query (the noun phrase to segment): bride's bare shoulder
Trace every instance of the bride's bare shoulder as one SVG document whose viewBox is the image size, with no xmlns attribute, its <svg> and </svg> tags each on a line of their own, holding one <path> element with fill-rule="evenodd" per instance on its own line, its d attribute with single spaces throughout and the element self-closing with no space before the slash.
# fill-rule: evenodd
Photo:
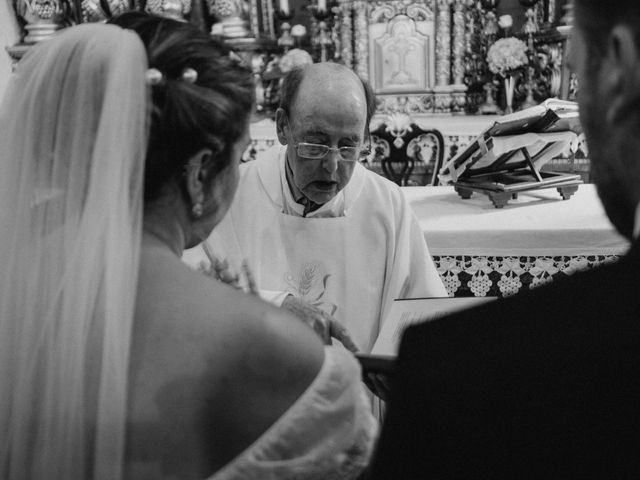
<svg viewBox="0 0 640 480">
<path fill-rule="evenodd" d="M 209 441 L 216 443 L 214 462 L 221 466 L 247 447 L 269 428 L 299 397 L 311 384 L 320 370 L 324 357 L 324 348 L 316 334 L 308 327 L 284 311 L 193 270 L 178 259 L 174 261 L 162 256 L 142 255 L 132 351 L 132 381 L 138 385 L 134 400 L 133 416 L 145 416 L 154 409 L 159 393 L 171 386 L 181 385 L 184 391 L 174 397 L 171 410 L 186 415 L 206 415 L 202 418 L 185 419 L 185 423 L 212 422 L 216 427 Z M 176 416 L 167 417 L 158 412 L 158 417 L 163 423 Z"/>
<path fill-rule="evenodd" d="M 137 316 L 145 322 L 168 322 L 171 328 L 175 327 L 182 331 L 189 328 L 200 330 L 205 337 L 208 331 L 218 338 L 221 334 L 233 337 L 239 346 L 245 342 L 245 338 L 259 335 L 263 342 L 279 342 L 283 340 L 279 335 L 284 335 L 285 343 L 291 343 L 292 336 L 296 336 L 300 342 L 318 345 L 319 341 L 309 328 L 283 310 L 275 307 L 254 296 L 246 294 L 191 268 L 178 258 L 168 253 L 150 251 L 142 254 L 138 286 Z"/>
</svg>

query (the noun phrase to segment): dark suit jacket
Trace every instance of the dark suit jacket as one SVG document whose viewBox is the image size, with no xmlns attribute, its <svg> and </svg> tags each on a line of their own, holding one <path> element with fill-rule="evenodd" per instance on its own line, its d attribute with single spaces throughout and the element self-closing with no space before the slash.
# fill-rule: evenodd
<svg viewBox="0 0 640 480">
<path fill-rule="evenodd" d="M 395 378 L 378 449 L 371 470 L 372 479 L 497 479 L 640 478 L 640 242 L 636 242 L 628 254 L 617 263 L 572 276 L 546 287 L 407 329 L 402 340 Z"/>
</svg>

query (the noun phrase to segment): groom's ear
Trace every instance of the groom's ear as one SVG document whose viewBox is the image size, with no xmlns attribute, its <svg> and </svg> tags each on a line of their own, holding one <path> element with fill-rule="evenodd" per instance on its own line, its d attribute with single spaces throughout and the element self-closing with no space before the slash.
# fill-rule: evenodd
<svg viewBox="0 0 640 480">
<path fill-rule="evenodd" d="M 631 28 L 626 25 L 617 25 L 611 31 L 608 37 L 606 51 L 602 60 L 602 67 L 599 72 L 601 92 L 607 100 L 605 118 L 614 128 L 635 114 L 640 102 L 640 51 L 636 42 L 635 35 Z"/>
</svg>

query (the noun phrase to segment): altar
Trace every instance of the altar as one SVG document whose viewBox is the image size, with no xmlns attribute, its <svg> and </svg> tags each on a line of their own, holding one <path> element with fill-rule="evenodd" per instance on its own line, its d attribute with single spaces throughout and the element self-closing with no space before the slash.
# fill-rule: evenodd
<svg viewBox="0 0 640 480">
<path fill-rule="evenodd" d="M 401 187 L 416 214 L 433 258 L 450 296 L 505 296 L 569 275 L 579 270 L 615 260 L 628 249 L 628 242 L 616 232 L 606 216 L 593 184 L 582 184 L 570 200 L 562 200 L 555 188 L 520 194 L 504 208 L 496 210 L 487 195 L 475 194 L 469 199 L 461 199 L 452 186 L 430 187 Z M 415 120 L 424 126 L 441 130 L 445 139 L 446 149 L 445 159 L 451 158 L 459 149 L 467 145 L 484 129 L 495 121 L 496 116 L 470 115 L 436 116 L 417 115 Z M 244 157 L 244 161 L 249 161 L 277 143 L 274 121 L 264 119 L 250 126 L 252 142 Z M 382 116 L 375 116 L 372 122 L 372 128 L 381 120 Z"/>
<path fill-rule="evenodd" d="M 439 272 L 450 296 L 506 296 L 603 263 L 617 260 L 628 248 L 628 241 L 618 234 L 609 221 L 600 202 L 594 185 L 586 183 L 568 200 L 563 200 L 554 188 L 520 194 L 501 209 L 496 209 L 487 195 L 475 194 L 469 199 L 461 199 L 452 186 L 426 187 L 401 187 L 403 192 L 415 213 Z M 420 124 L 442 130 L 446 144 L 446 159 L 475 138 L 485 128 L 495 120 L 494 116 L 458 116 L 416 116 Z M 266 119 L 251 125 L 252 144 L 245 154 L 244 160 L 249 161 L 277 143 L 274 121 Z M 379 120 L 379 116 L 372 121 L 372 127 Z"/>
<path fill-rule="evenodd" d="M 628 241 L 617 233 L 608 219 L 600 202 L 594 184 L 583 184 L 570 200 L 562 200 L 554 188 L 521 194 L 503 209 L 495 209 L 486 195 L 475 195 L 468 199 L 461 199 L 452 187 L 403 187 L 402 191 L 413 208 L 439 272 L 450 296 L 506 296 L 600 264 L 617 260 L 628 248 Z"/>
</svg>

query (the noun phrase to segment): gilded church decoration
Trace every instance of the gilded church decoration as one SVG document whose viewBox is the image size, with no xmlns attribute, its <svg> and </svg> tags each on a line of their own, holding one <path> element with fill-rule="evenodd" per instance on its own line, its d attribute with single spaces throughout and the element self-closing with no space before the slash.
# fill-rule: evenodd
<svg viewBox="0 0 640 480">
<path fill-rule="evenodd" d="M 424 21 L 434 22 L 434 15 L 432 3 L 421 3 L 404 0 L 400 0 L 384 1 L 379 0 L 370 3 L 370 23 L 386 23 L 397 15 L 405 15 L 417 22 Z"/>
<path fill-rule="evenodd" d="M 197 0 L 104 0 L 14 0 L 22 31 L 20 44 L 6 48 L 15 61 L 20 58 L 31 44 L 44 40 L 57 30 L 76 23 L 103 21 L 128 9 L 145 10 L 205 26 L 197 17 L 197 12 L 204 10 L 214 22 L 210 32 L 230 45 L 252 68 L 256 80 L 257 112 L 272 117 L 279 101 L 278 87 L 284 73 L 274 67 L 288 50 L 299 48 L 307 50 L 314 61 L 332 61 L 343 63 L 372 84 L 377 96 L 377 113 L 383 115 L 395 113 L 418 115 L 464 113 L 501 113 L 504 107 L 502 87 L 494 82 L 485 60 L 488 47 L 504 34 L 498 20 L 498 4 L 507 0 Z M 530 101 L 539 102 L 549 97 L 574 98 L 577 88 L 575 77 L 566 67 L 567 40 L 570 36 L 572 11 L 570 0 L 530 0 L 525 5 L 534 5 L 526 13 L 528 27 L 535 27 L 534 33 L 518 26 L 508 34 L 527 40 L 529 60 L 526 77 L 521 83 L 523 90 L 515 92 L 514 106 L 519 107 Z M 306 27 L 295 22 L 306 17 Z"/>
</svg>

